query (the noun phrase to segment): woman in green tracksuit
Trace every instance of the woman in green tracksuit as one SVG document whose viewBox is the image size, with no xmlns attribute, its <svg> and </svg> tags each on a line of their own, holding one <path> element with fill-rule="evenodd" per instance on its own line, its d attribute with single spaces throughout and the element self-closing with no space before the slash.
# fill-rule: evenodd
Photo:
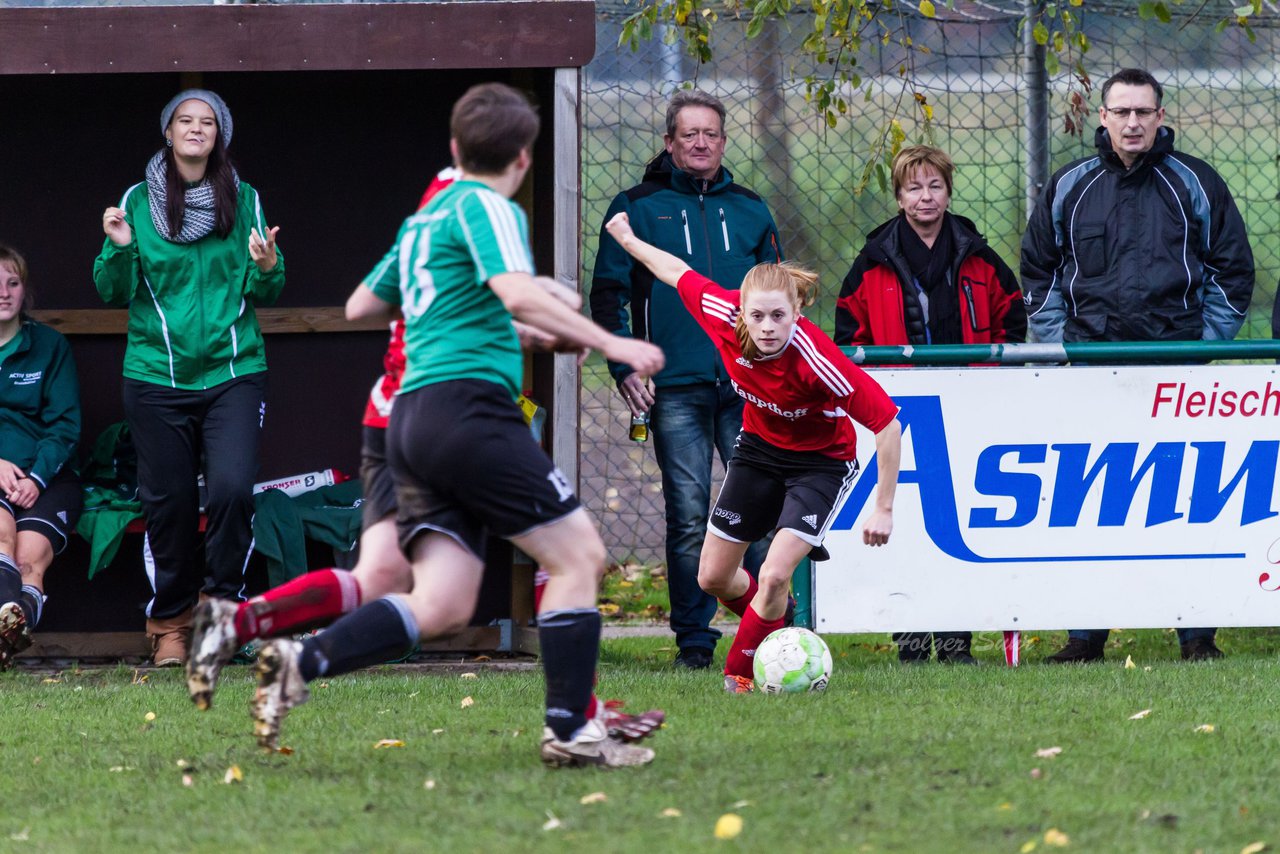
<svg viewBox="0 0 1280 854">
<path fill-rule="evenodd" d="M 13 655 L 31 644 L 30 632 L 39 620 L 44 601 L 43 577 L 54 556 L 64 549 L 82 508 L 80 482 L 72 464 L 80 433 L 81 416 L 78 381 L 70 346 L 61 333 L 26 316 L 31 300 L 26 261 L 13 249 L 0 245 L 0 671 L 11 665 Z"/>
<path fill-rule="evenodd" d="M 165 106 L 160 119 L 166 145 L 148 162 L 145 181 L 128 189 L 119 207 L 108 207 L 102 216 L 106 240 L 93 268 L 96 287 L 107 304 L 129 306 L 128 339 L 124 365 L 124 408 L 138 455 L 139 495 L 147 522 L 147 569 L 155 594 L 148 606 L 147 630 L 157 666 L 181 665 L 187 657 L 192 611 L 200 593 L 227 600 L 243 599 L 243 574 L 252 546 L 252 486 L 257 473 L 259 437 L 265 409 L 266 360 L 254 306 L 274 303 L 284 283 L 284 263 L 255 190 L 239 178 L 226 153 L 232 137 L 232 118 L 223 100 L 211 91 L 195 89 L 179 93 Z M 197 476 L 203 472 L 207 489 L 204 565 L 197 554 L 199 515 Z"/>
</svg>

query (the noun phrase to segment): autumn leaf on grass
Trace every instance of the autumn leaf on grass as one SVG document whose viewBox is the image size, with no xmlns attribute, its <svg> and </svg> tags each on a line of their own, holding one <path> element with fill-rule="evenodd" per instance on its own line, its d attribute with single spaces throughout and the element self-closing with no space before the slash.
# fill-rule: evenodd
<svg viewBox="0 0 1280 854">
<path fill-rule="evenodd" d="M 1063 748 L 1059 746 L 1053 746 L 1036 750 L 1035 756 L 1039 758 L 1053 758 L 1063 752 Z"/>
<path fill-rule="evenodd" d="M 542 825 L 542 830 L 547 831 L 558 829 L 562 826 L 561 821 L 549 810 L 545 812 L 549 819 Z"/>
<path fill-rule="evenodd" d="M 223 784 L 239 783 L 243 781 L 243 773 L 238 765 L 233 764 L 225 770 L 223 780 Z"/>
<path fill-rule="evenodd" d="M 478 675 L 474 672 L 466 672 L 459 675 L 461 679 L 477 679 Z"/>
<path fill-rule="evenodd" d="M 1068 835 L 1055 828 L 1051 828 L 1044 833 L 1044 841 L 1045 845 L 1055 847 L 1066 847 L 1071 843 Z"/>
<path fill-rule="evenodd" d="M 670 807 L 666 808 L 660 813 L 661 817 L 668 818 L 673 818 L 682 817 L 682 812 L 678 809 Z"/>
<path fill-rule="evenodd" d="M 189 774 L 183 774 L 181 780 L 182 785 L 185 787 L 192 787 L 194 782 L 194 778 Z"/>
<path fill-rule="evenodd" d="M 721 816 L 717 821 L 714 830 L 714 834 L 717 839 L 732 839 L 737 837 L 741 832 L 743 828 L 743 819 L 738 815 L 733 813 L 729 813 Z"/>
<path fill-rule="evenodd" d="M 1131 655 L 1126 656 L 1124 664 L 1124 669 L 1136 669 L 1136 665 L 1132 659 Z"/>
<path fill-rule="evenodd" d="M 373 749 L 392 748 L 401 748 L 405 746 L 405 741 L 398 739 L 381 739 L 373 745 Z"/>
<path fill-rule="evenodd" d="M 616 616 L 620 612 L 620 607 L 618 604 L 610 602 L 603 602 L 598 605 L 598 609 L 601 615 L 608 617 Z"/>
<path fill-rule="evenodd" d="M 144 721 L 149 723 L 155 721 L 157 716 L 153 711 L 148 711 L 144 716 Z"/>
<path fill-rule="evenodd" d="M 1256 841 L 1247 845 L 1241 850 L 1241 854 L 1259 854 L 1264 851 L 1268 850 L 1269 847 L 1265 841 Z"/>
<path fill-rule="evenodd" d="M 587 805 L 605 802 L 607 801 L 607 795 L 601 791 L 597 791 L 584 796 L 580 800 L 580 804 Z"/>
<path fill-rule="evenodd" d="M 474 705 L 475 700 L 470 696 L 466 696 L 461 700 L 460 705 L 461 708 L 467 708 Z"/>
<path fill-rule="evenodd" d="M 1020 854 L 1029 854 L 1037 848 L 1038 844 L 1038 840 L 1032 839 L 1025 842 L 1019 849 Z"/>
<path fill-rule="evenodd" d="M 1213 733 L 1216 729 L 1215 725 L 1206 723 L 1196 726 L 1194 730 L 1197 733 Z"/>
<path fill-rule="evenodd" d="M 429 778 L 425 780 L 423 785 L 425 790 L 434 790 L 437 784 L 435 779 Z"/>
<path fill-rule="evenodd" d="M 287 756 L 293 755 L 295 751 L 292 747 L 286 746 L 280 746 L 275 749 L 276 753 Z"/>
<path fill-rule="evenodd" d="M 1152 709 L 1148 708 L 1140 711 L 1130 716 L 1128 720 L 1140 720 L 1145 718 L 1151 714 Z"/>
</svg>

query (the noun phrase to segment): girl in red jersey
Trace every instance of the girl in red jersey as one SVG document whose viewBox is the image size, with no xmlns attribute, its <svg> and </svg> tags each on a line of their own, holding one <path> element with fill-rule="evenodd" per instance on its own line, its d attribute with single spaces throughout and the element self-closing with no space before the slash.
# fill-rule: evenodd
<svg viewBox="0 0 1280 854">
<path fill-rule="evenodd" d="M 892 530 L 892 509 L 899 467 L 901 431 L 893 402 L 873 379 L 850 362 L 836 345 L 800 312 L 814 300 L 817 275 L 792 263 L 756 265 L 746 276 L 739 291 L 725 289 L 692 270 L 684 261 L 635 237 L 625 213 L 619 213 L 605 227 L 627 252 L 650 269 L 657 280 L 676 287 L 684 304 L 716 346 L 737 392 L 746 401 L 742 430 L 708 526 L 699 565 L 699 585 L 742 619 L 725 664 L 725 690 L 734 693 L 751 692 L 754 649 L 770 632 L 782 627 L 792 573 L 803 557 L 826 555 L 821 547 L 828 528 L 851 490 L 857 471 L 854 421 L 875 433 L 879 480 L 873 510 L 864 524 L 863 541 L 870 546 L 886 545 Z M 757 582 L 739 566 L 748 545 L 771 531 L 777 531 Z"/>
</svg>

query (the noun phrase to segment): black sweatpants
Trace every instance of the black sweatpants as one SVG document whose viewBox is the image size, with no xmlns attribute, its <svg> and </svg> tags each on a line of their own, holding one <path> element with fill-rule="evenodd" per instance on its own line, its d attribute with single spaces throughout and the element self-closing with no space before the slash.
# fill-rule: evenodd
<svg viewBox="0 0 1280 854">
<path fill-rule="evenodd" d="M 160 619 L 177 616 L 195 603 L 201 591 L 215 597 L 234 600 L 243 599 L 243 576 L 252 548 L 253 486 L 258 470 L 258 454 L 265 407 L 266 373 L 259 372 L 204 390 L 187 391 L 125 378 L 124 408 L 138 456 L 139 496 L 147 523 L 147 570 L 155 596 L 146 610 L 149 617 Z M 203 469 L 207 491 L 204 575 L 197 552 L 199 540 L 199 501 L 197 477 Z"/>
</svg>

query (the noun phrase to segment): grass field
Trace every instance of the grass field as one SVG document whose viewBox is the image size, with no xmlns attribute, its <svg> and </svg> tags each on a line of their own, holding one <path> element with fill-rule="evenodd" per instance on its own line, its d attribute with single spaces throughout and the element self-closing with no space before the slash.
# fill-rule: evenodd
<svg viewBox="0 0 1280 854">
<path fill-rule="evenodd" d="M 1 851 L 607 851 L 1024 852 L 1032 850 L 1238 852 L 1257 842 L 1280 845 L 1280 820 L 1273 805 L 1280 729 L 1275 703 L 1280 637 L 1274 630 L 1224 630 L 1219 639 L 1229 658 L 1209 664 L 1182 664 L 1171 633 L 1148 631 L 1114 634 L 1106 664 L 1052 669 L 1038 661 L 1062 640 L 1062 632 L 1032 639 L 1023 668 L 998 665 L 994 637 L 979 636 L 981 667 L 900 667 L 883 636 L 831 636 L 836 676 L 824 696 L 724 696 L 717 675 L 671 671 L 672 643 L 663 637 L 607 641 L 603 655 L 601 696 L 624 696 L 632 708 L 664 707 L 670 723 L 650 741 L 659 754 L 651 767 L 620 771 L 547 771 L 536 760 L 542 682 L 537 669 L 501 670 L 479 662 L 464 675 L 386 668 L 316 684 L 312 701 L 287 719 L 284 739 L 292 755 L 265 755 L 253 746 L 247 712 L 252 680 L 243 666 L 230 669 L 211 713 L 191 708 L 177 672 L 112 669 L 18 670 L 0 677 Z M 734 840 L 715 839 L 716 821 L 727 812 L 742 816 L 744 831 Z M 383 738 L 404 746 L 374 747 Z"/>
</svg>

